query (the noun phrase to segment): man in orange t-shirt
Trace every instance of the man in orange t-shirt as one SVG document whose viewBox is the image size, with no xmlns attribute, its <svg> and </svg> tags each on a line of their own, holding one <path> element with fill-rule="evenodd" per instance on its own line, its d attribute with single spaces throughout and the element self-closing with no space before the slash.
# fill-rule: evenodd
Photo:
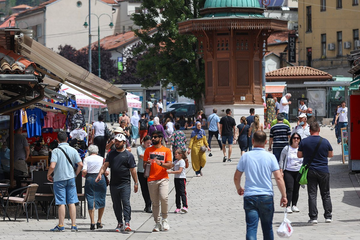
<svg viewBox="0 0 360 240">
<path fill-rule="evenodd" d="M 161 145 L 164 135 L 161 131 L 156 131 L 152 133 L 152 147 L 147 148 L 144 153 L 144 167 L 147 162 L 151 162 L 151 165 L 149 177 L 147 179 L 150 196 L 152 203 L 152 207 L 154 220 L 156 224 L 152 231 L 156 232 L 161 231 L 165 231 L 170 229 L 167 219 L 168 213 L 168 195 L 169 179 L 167 169 L 171 169 L 173 165 L 172 162 L 172 155 L 171 150 Z M 159 209 L 160 205 L 159 202 L 161 202 L 162 223 L 160 222 Z"/>
</svg>

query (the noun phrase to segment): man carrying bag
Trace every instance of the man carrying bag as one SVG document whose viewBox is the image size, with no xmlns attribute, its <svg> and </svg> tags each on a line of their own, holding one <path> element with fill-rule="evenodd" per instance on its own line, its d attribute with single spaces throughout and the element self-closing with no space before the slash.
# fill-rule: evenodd
<svg viewBox="0 0 360 240">
<path fill-rule="evenodd" d="M 332 223 L 332 205 L 330 195 L 330 190 L 329 181 L 330 176 L 328 166 L 328 158 L 333 157 L 333 150 L 331 145 L 328 140 L 319 136 L 320 128 L 318 122 L 314 122 L 310 124 L 310 132 L 311 136 L 301 141 L 298 152 L 298 157 L 303 159 L 303 165 L 308 165 L 308 175 L 307 173 L 308 189 L 309 215 L 310 219 L 307 223 L 313 224 L 317 224 L 318 212 L 316 205 L 317 199 L 317 186 L 319 185 L 320 192 L 322 199 L 324 211 L 325 223 Z"/>
</svg>

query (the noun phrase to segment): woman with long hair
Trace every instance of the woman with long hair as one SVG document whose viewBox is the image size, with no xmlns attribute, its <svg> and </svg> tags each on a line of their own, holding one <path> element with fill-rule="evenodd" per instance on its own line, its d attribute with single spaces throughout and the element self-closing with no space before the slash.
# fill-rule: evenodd
<svg viewBox="0 0 360 240">
<path fill-rule="evenodd" d="M 265 124 L 265 129 L 268 128 L 270 129 L 270 125 L 273 120 L 274 120 L 276 116 L 276 112 L 275 110 L 276 104 L 274 99 L 271 93 L 269 93 L 266 100 L 266 109 Z"/>
<path fill-rule="evenodd" d="M 101 222 L 104 211 L 105 206 L 106 190 L 106 182 L 105 177 L 102 177 L 100 181 L 96 182 L 95 180 L 104 162 L 104 158 L 98 155 L 99 148 L 95 145 L 89 145 L 88 150 L 89 156 L 84 159 L 82 174 L 82 176 L 86 178 L 85 185 L 85 196 L 87 200 L 88 204 L 88 209 L 91 223 L 90 226 L 90 230 L 95 230 L 94 213 L 96 208 L 98 211 L 98 219 L 96 225 L 97 229 L 104 227 Z M 105 176 L 109 175 L 109 171 L 105 171 Z"/>
<path fill-rule="evenodd" d="M 191 138 L 187 154 L 190 154 L 191 151 L 191 160 L 193 169 L 195 172 L 197 177 L 201 177 L 202 175 L 202 171 L 201 171 L 204 167 L 206 163 L 206 156 L 205 151 L 200 150 L 204 147 L 206 147 L 208 151 L 211 151 L 208 144 L 205 132 L 201 127 L 201 122 L 196 122 L 195 127 L 195 128 L 191 134 Z"/>
<path fill-rule="evenodd" d="M 263 131 L 263 127 L 260 123 L 259 115 L 257 114 L 255 114 L 254 117 L 254 121 L 255 122 L 251 123 L 250 128 L 248 134 L 249 137 L 255 133 L 257 131 L 261 131 L 259 130 Z"/>
<path fill-rule="evenodd" d="M 301 136 L 297 133 L 293 133 L 290 138 L 290 144 L 284 147 L 281 153 L 279 162 L 280 170 L 283 175 L 285 183 L 286 189 L 286 193 L 288 201 L 287 206 L 287 213 L 298 212 L 297 204 L 299 196 L 299 191 L 300 185 L 298 181 L 296 181 L 297 176 L 303 162 L 303 158 L 297 158 L 298 148 L 301 141 Z"/>
<path fill-rule="evenodd" d="M 248 137 L 249 125 L 247 125 L 247 121 L 245 116 L 242 116 L 240 119 L 240 123 L 237 127 L 237 133 L 238 137 L 237 140 L 241 151 L 241 155 L 243 155 L 246 151 L 248 147 Z"/>
<path fill-rule="evenodd" d="M 145 149 L 151 146 L 152 142 L 151 140 L 151 136 L 147 135 L 142 140 L 142 145 L 140 145 L 137 149 L 138 160 L 137 169 L 137 173 L 140 184 L 141 189 L 143 198 L 145 203 L 145 206 L 144 211 L 148 213 L 152 213 L 151 206 L 151 201 L 150 197 L 147 183 L 147 179 L 144 176 L 144 164 L 143 160 Z"/>
<path fill-rule="evenodd" d="M 135 147 L 136 141 L 139 136 L 139 122 L 140 118 L 138 114 L 138 111 L 134 111 L 133 115 L 130 119 L 131 126 L 132 142 L 132 146 Z"/>
</svg>

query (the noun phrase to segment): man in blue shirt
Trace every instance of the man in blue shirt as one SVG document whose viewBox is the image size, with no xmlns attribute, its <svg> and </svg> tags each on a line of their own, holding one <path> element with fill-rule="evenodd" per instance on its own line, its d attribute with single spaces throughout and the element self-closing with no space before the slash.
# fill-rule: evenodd
<svg viewBox="0 0 360 240">
<path fill-rule="evenodd" d="M 310 218 L 309 223 L 314 224 L 318 224 L 317 218 L 318 212 L 316 204 L 317 202 L 317 186 L 319 185 L 324 211 L 325 223 L 332 223 L 332 205 L 330 195 L 330 188 L 329 184 L 330 180 L 330 176 L 328 166 L 328 158 L 333 157 L 333 149 L 331 145 L 327 139 L 322 138 L 321 143 L 320 141 L 321 137 L 319 136 L 320 128 L 318 122 L 314 122 L 310 124 L 310 136 L 300 142 L 297 156 L 300 158 L 303 158 L 303 165 L 307 164 L 311 161 L 307 175 L 308 185 L 307 189 L 308 189 L 309 216 Z M 312 160 L 311 159 L 316 148 L 320 142 L 320 144 L 317 151 Z"/>
<path fill-rule="evenodd" d="M 76 224 L 76 210 L 75 203 L 79 202 L 78 199 L 75 179 L 82 169 L 83 165 L 77 150 L 70 146 L 67 142 L 67 134 L 64 132 L 59 132 L 58 135 L 59 146 L 52 151 L 51 163 L 47 175 L 47 179 L 51 182 L 53 182 L 53 188 L 55 200 L 55 204 L 59 206 L 58 210 L 59 218 L 59 224 L 54 228 L 50 230 L 57 232 L 65 230 L 64 224 L 65 212 L 65 205 L 68 204 L 69 211 L 72 224 L 71 229 L 72 232 L 78 231 Z M 74 170 L 74 166 L 77 164 L 76 173 Z M 71 162 L 71 164 L 67 158 L 68 156 Z M 52 172 L 54 174 L 52 177 Z"/>
<path fill-rule="evenodd" d="M 274 211 L 273 192 L 273 188 L 271 176 L 274 175 L 276 182 L 281 194 L 280 207 L 286 207 L 287 203 L 285 184 L 276 159 L 273 154 L 265 151 L 266 137 L 267 139 L 266 133 L 262 131 L 258 131 L 254 133 L 252 141 L 254 147 L 252 151 L 244 153 L 237 166 L 234 176 L 234 182 L 238 195 L 244 195 L 244 208 L 246 216 L 246 222 L 247 226 L 246 239 L 249 240 L 256 239 L 259 219 L 261 220 L 261 223 L 264 239 L 273 240 L 274 238 L 272 227 L 272 223 Z M 241 178 L 244 172 L 246 177 L 245 182 L 245 188 L 241 187 Z"/>
<path fill-rule="evenodd" d="M 217 140 L 221 151 L 222 149 L 222 144 L 220 140 L 219 139 L 219 133 L 220 123 L 219 125 L 220 119 L 216 113 L 217 113 L 217 109 L 215 107 L 213 110 L 213 114 L 211 114 L 208 118 L 208 127 L 209 135 L 208 142 L 210 150 L 211 148 L 211 141 L 214 135 Z M 211 151 L 209 154 L 209 157 L 213 156 L 212 155 Z"/>
</svg>

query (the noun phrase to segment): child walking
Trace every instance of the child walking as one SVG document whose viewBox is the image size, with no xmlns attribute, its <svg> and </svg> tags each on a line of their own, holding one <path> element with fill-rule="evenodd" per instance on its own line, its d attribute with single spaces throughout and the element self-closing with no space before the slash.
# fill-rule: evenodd
<svg viewBox="0 0 360 240">
<path fill-rule="evenodd" d="M 186 192 L 186 177 L 185 168 L 186 164 L 184 159 L 186 159 L 186 157 L 185 153 L 181 149 L 177 149 L 175 152 L 175 159 L 176 159 L 173 163 L 173 170 L 168 170 L 169 175 L 170 174 L 175 174 L 174 179 L 176 194 L 176 208 L 175 213 L 181 213 L 179 212 L 187 213 L 188 211 L 187 199 Z M 183 208 L 181 208 L 181 200 L 182 202 Z"/>
</svg>

